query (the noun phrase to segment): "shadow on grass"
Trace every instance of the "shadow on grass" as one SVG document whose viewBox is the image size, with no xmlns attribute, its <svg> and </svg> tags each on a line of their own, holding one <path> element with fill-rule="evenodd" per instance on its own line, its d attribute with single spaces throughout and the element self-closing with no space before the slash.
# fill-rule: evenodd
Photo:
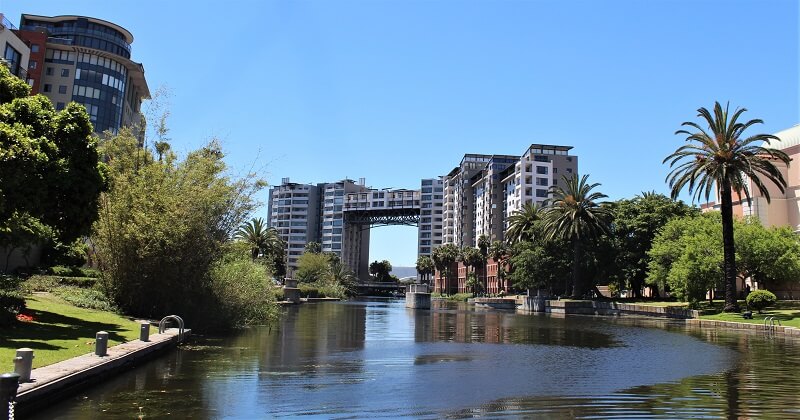
<svg viewBox="0 0 800 420">
<path fill-rule="evenodd" d="M 0 347 L 12 348 L 27 347 L 44 350 L 56 350 L 65 348 L 46 343 L 52 340 L 73 340 L 94 339 L 98 331 L 108 331 L 110 341 L 123 342 L 127 340 L 118 332 L 124 328 L 121 324 L 90 321 L 41 310 L 30 310 L 26 312 L 33 315 L 35 322 L 18 322 L 11 328 L 4 329 L 0 341 Z"/>
</svg>

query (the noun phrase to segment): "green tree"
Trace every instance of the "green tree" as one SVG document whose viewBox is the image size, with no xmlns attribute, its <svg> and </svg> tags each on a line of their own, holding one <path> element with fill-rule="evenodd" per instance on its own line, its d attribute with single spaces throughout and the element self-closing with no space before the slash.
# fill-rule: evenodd
<svg viewBox="0 0 800 420">
<path fill-rule="evenodd" d="M 648 254 L 651 259 L 647 281 L 664 286 L 668 286 L 671 294 L 682 300 L 694 303 L 703 299 L 707 291 L 713 291 L 723 278 L 723 257 L 722 253 L 721 220 L 719 214 L 711 213 L 698 216 L 688 216 L 674 219 L 668 222 L 655 238 L 651 249 Z"/>
<path fill-rule="evenodd" d="M 42 223 L 38 219 L 26 214 L 22 214 L 15 212 L 11 216 L 4 224 L 0 225 L 0 248 L 6 249 L 4 272 L 8 271 L 9 262 L 10 258 L 14 251 L 20 250 L 23 257 L 27 262 L 30 252 L 33 246 L 42 244 L 47 241 L 52 239 L 53 235 L 52 229 Z"/>
<path fill-rule="evenodd" d="M 469 273 L 471 273 L 477 278 L 476 268 L 481 265 L 486 261 L 478 248 L 469 247 L 465 247 L 460 250 L 460 254 L 458 259 L 467 267 Z M 477 294 L 478 289 L 473 287 L 472 287 L 473 294 Z M 476 280 L 480 282 L 480 279 Z"/>
<path fill-rule="evenodd" d="M 777 286 L 800 281 L 800 237 L 787 227 L 765 228 L 757 218 L 750 217 L 743 221 L 736 223 L 735 234 L 735 242 L 737 254 L 737 265 L 742 277 L 749 277 L 758 282 L 759 289 L 769 289 Z"/>
<path fill-rule="evenodd" d="M 535 223 L 542 218 L 542 209 L 534 202 L 523 203 L 521 208 L 513 212 L 508 218 L 508 229 L 506 232 L 506 240 L 510 245 L 521 241 L 529 241 L 533 239 L 533 228 Z"/>
<path fill-rule="evenodd" d="M 487 287 L 488 279 L 487 274 L 489 250 L 491 243 L 489 239 L 486 235 L 482 234 L 477 239 L 477 247 L 482 257 L 483 270 L 483 274 L 482 283 L 485 289 Z"/>
<path fill-rule="evenodd" d="M 44 95 L 28 96 L 28 87 L 21 88 L 19 79 L 10 74 L 5 65 L 0 68 L 0 222 L 5 225 L 14 213 L 24 214 L 37 219 L 53 229 L 56 239 L 64 243 L 69 243 L 88 234 L 97 215 L 99 195 L 106 187 L 104 166 L 99 160 L 91 123 L 84 107 L 74 103 L 69 104 L 64 110 L 57 112 L 50 101 Z"/>
<path fill-rule="evenodd" d="M 434 249 L 432 253 L 432 259 L 436 268 L 443 276 L 445 280 L 442 288 L 441 293 L 449 294 L 451 293 L 449 280 L 452 273 L 450 273 L 452 264 L 456 262 L 459 254 L 459 249 L 453 244 L 445 244 Z M 447 284 L 447 288 L 443 286 Z"/>
<path fill-rule="evenodd" d="M 322 252 L 322 247 L 320 243 L 316 242 L 309 242 L 305 245 L 304 252 L 307 253 L 313 253 L 318 254 Z"/>
<path fill-rule="evenodd" d="M 354 295 L 356 291 L 356 284 L 357 284 L 355 276 L 351 269 L 340 261 L 331 261 L 328 277 L 328 281 L 343 288 L 347 295 Z"/>
<path fill-rule="evenodd" d="M 713 189 L 718 193 L 722 218 L 722 228 L 725 282 L 725 312 L 739 312 L 736 296 L 736 268 L 732 193 L 744 194 L 749 204 L 751 197 L 747 183 L 748 179 L 769 203 L 770 197 L 766 182 L 774 184 L 783 192 L 787 184 L 775 162 L 779 161 L 788 166 L 790 159 L 783 151 L 761 146 L 779 138 L 768 134 L 758 134 L 743 138 L 744 132 L 753 125 L 764 123 L 759 118 L 742 123 L 737 120 L 747 110 L 739 107 L 730 116 L 728 106 L 724 108 L 716 101 L 713 114 L 705 108 L 698 109 L 698 116 L 703 118 L 708 130 L 693 122 L 685 122 L 681 125 L 695 131 L 679 130 L 675 134 L 686 135 L 686 144 L 664 159 L 664 163 L 669 162 L 672 169 L 667 179 L 672 190 L 672 197 L 676 198 L 685 186 L 694 197 L 704 196 L 708 200 Z"/>
<path fill-rule="evenodd" d="M 580 179 L 576 173 L 569 177 L 562 177 L 564 187 L 553 185 L 549 191 L 553 198 L 544 212 L 544 230 L 547 240 L 560 239 L 571 242 L 573 249 L 573 257 L 572 272 L 573 288 L 572 297 L 577 298 L 583 297 L 587 291 L 587 287 L 581 275 L 581 270 L 583 247 L 586 242 L 608 232 L 608 222 L 611 216 L 609 211 L 599 200 L 608 197 L 600 192 L 592 192 L 600 183 L 587 184 L 588 175 L 583 175 Z"/>
<path fill-rule="evenodd" d="M 330 260 L 327 254 L 309 252 L 305 252 L 298 258 L 297 263 L 298 267 L 296 273 L 299 281 L 309 283 L 325 280 L 329 276 L 330 270 Z"/>
<path fill-rule="evenodd" d="M 429 277 L 434 271 L 435 267 L 432 259 L 428 256 L 422 256 L 418 257 L 416 264 L 416 268 L 417 272 L 421 275 L 424 281 L 431 282 Z"/>
<path fill-rule="evenodd" d="M 196 326 L 214 316 L 213 308 L 220 307 L 216 287 L 226 287 L 211 275 L 211 268 L 225 255 L 224 248 L 236 230 L 254 210 L 256 205 L 253 196 L 265 185 L 253 173 L 241 179 L 232 179 L 228 176 L 223 153 L 217 142 L 212 141 L 202 148 L 191 152 L 182 160 L 156 161 L 150 151 L 139 148 L 137 138 L 128 130 L 121 130 L 119 135 L 108 138 L 100 145 L 109 167 L 110 188 L 101 198 L 100 218 L 95 224 L 93 242 L 106 291 L 118 306 L 130 315 L 155 318 L 176 312 Z"/>
<path fill-rule="evenodd" d="M 528 291 L 529 296 L 532 290 L 548 289 L 552 292 L 556 286 L 563 283 L 563 279 L 568 278 L 570 262 L 569 256 L 569 247 L 566 242 L 560 240 L 546 241 L 541 238 L 530 241 L 519 242 L 515 247 L 513 255 L 510 259 L 512 270 L 510 274 L 510 279 L 515 288 Z"/>
<path fill-rule="evenodd" d="M 611 247 L 614 251 L 614 265 L 617 269 L 615 275 L 616 279 L 621 287 L 630 289 L 635 297 L 640 297 L 647 277 L 647 271 L 649 260 L 647 253 L 650 249 L 657 233 L 669 221 L 677 217 L 682 217 L 699 213 L 698 209 L 690 207 L 681 201 L 675 201 L 664 195 L 652 193 L 644 193 L 631 199 L 618 200 L 611 206 L 613 217 Z"/>
<path fill-rule="evenodd" d="M 373 261 L 369 266 L 369 273 L 373 275 L 377 281 L 381 282 L 384 281 L 391 281 L 390 274 L 392 267 L 391 263 L 387 259 L 382 261 Z"/>
<path fill-rule="evenodd" d="M 243 223 L 239 228 L 234 235 L 235 239 L 246 242 L 250 248 L 250 255 L 252 260 L 255 261 L 268 247 L 268 241 L 275 238 L 269 238 L 267 226 L 262 218 L 252 218 L 249 222 Z"/>
</svg>

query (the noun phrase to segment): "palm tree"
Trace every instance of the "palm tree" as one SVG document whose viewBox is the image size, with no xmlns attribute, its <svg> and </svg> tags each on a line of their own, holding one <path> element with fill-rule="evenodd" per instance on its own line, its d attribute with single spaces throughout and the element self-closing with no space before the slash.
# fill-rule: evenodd
<svg viewBox="0 0 800 420">
<path fill-rule="evenodd" d="M 520 209 L 514 211 L 508 218 L 509 225 L 506 234 L 506 241 L 511 244 L 523 241 L 530 241 L 533 237 L 533 229 L 535 222 L 541 219 L 542 214 L 542 210 L 535 202 L 529 202 L 522 205 Z"/>
<path fill-rule="evenodd" d="M 340 261 L 332 261 L 329 270 L 329 279 L 332 283 L 340 285 L 343 287 L 348 295 L 354 294 L 356 289 L 356 279 L 352 270 Z"/>
<path fill-rule="evenodd" d="M 432 253 L 432 259 L 437 270 L 444 275 L 444 280 L 440 292 L 449 294 L 449 282 L 451 265 L 455 262 L 459 254 L 459 250 L 454 244 L 446 244 L 434 249 Z"/>
<path fill-rule="evenodd" d="M 682 126 L 697 130 L 693 133 L 685 129 L 678 130 L 675 134 L 686 135 L 686 144 L 664 159 L 663 163 L 669 162 L 672 169 L 667 178 L 671 191 L 672 198 L 676 199 L 682 189 L 687 187 L 694 200 L 703 196 L 708 200 L 713 189 L 718 194 L 722 219 L 725 289 L 725 312 L 738 312 L 739 308 L 736 299 L 736 275 L 732 193 L 736 192 L 740 199 L 743 192 L 749 204 L 751 199 L 749 188 L 746 184 L 748 178 L 769 203 L 770 197 L 765 180 L 775 184 L 782 193 L 787 184 L 775 162 L 779 161 L 788 166 L 790 158 L 782 151 L 765 147 L 772 140 L 780 140 L 775 136 L 764 133 L 742 138 L 743 132 L 751 126 L 764 123 L 759 118 L 742 123 L 737 121 L 746 108 L 737 108 L 731 116 L 727 104 L 724 110 L 720 103 L 716 101 L 713 114 L 705 108 L 698 109 L 698 116 L 704 119 L 710 132 L 694 122 L 683 122 Z"/>
<path fill-rule="evenodd" d="M 476 283 L 478 281 L 476 272 L 475 274 L 476 267 L 482 264 L 484 259 L 479 249 L 471 247 L 466 247 L 461 249 L 460 254 L 458 258 L 467 268 L 468 274 L 471 273 Z M 476 294 L 477 288 L 474 283 L 467 287 L 472 288 L 473 294 Z M 469 270 L 471 267 L 471 271 Z"/>
<path fill-rule="evenodd" d="M 477 240 L 477 247 L 482 257 L 483 263 L 483 277 L 482 281 L 484 290 L 487 290 L 488 282 L 487 274 L 488 256 L 488 252 L 490 244 L 490 240 L 485 234 L 481 234 Z"/>
<path fill-rule="evenodd" d="M 268 235 L 268 230 L 262 218 L 254 218 L 249 222 L 247 222 L 241 225 L 234 235 L 236 239 L 246 242 L 250 247 L 252 260 L 256 260 L 261 253 L 268 247 L 270 239 Z"/>
<path fill-rule="evenodd" d="M 432 259 L 428 256 L 423 256 L 418 257 L 416 264 L 416 269 L 421 276 L 422 276 L 423 280 L 429 280 L 429 275 L 433 273 L 434 269 L 434 264 Z"/>
<path fill-rule="evenodd" d="M 488 256 L 494 260 L 498 267 L 497 267 L 498 289 L 505 290 L 505 285 L 502 283 L 505 278 L 505 270 L 503 267 L 503 263 L 508 256 L 508 247 L 504 242 L 500 241 L 495 241 L 490 244 Z"/>
<path fill-rule="evenodd" d="M 558 186 L 551 186 L 549 192 L 552 198 L 544 211 L 544 230 L 546 239 L 551 240 L 559 238 L 573 242 L 573 261 L 572 272 L 573 288 L 572 297 L 581 298 L 587 291 L 585 284 L 582 280 L 580 267 L 582 256 L 582 249 L 584 242 L 609 231 L 608 222 L 611 215 L 607 208 L 596 201 L 607 197 L 606 194 L 591 191 L 600 184 L 588 184 L 588 175 L 584 175 L 579 179 L 577 173 L 569 177 L 562 177 L 564 187 Z"/>
</svg>

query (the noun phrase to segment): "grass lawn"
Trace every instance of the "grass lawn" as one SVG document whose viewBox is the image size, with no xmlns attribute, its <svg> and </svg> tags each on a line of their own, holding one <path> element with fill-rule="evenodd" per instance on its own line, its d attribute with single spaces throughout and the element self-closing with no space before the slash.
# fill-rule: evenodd
<svg viewBox="0 0 800 420">
<path fill-rule="evenodd" d="M 785 326 L 800 327 L 800 301 L 779 301 L 774 306 L 763 310 L 763 314 L 759 314 L 753 310 L 753 319 L 745 319 L 738 313 L 724 313 L 721 311 L 723 304 L 722 302 L 717 302 L 711 307 L 704 310 L 700 318 L 705 319 L 763 324 L 765 318 L 771 316 L 775 317 L 775 321 L 780 320 L 781 324 Z M 744 301 L 739 301 L 740 307 L 745 308 Z"/>
<path fill-rule="evenodd" d="M 13 361 L 17 349 L 27 347 L 34 350 L 34 368 L 51 364 L 94 351 L 94 343 L 96 332 L 105 331 L 109 333 L 109 346 L 139 338 L 139 324 L 115 313 L 80 308 L 76 307 L 49 293 L 36 294 L 26 297 L 27 308 L 25 313 L 33 316 L 34 322 L 18 322 L 11 328 L 0 330 L 0 372 L 12 372 L 14 368 Z"/>
</svg>

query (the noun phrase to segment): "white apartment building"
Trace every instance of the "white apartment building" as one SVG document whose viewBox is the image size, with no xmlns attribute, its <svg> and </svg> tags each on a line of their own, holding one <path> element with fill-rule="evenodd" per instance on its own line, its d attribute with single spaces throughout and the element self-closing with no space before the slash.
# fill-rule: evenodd
<svg viewBox="0 0 800 420">
<path fill-rule="evenodd" d="M 345 223 L 344 209 L 345 195 L 353 193 L 360 193 L 368 191 L 363 177 L 357 182 L 347 179 L 332 183 L 320 184 L 322 199 L 321 228 L 320 237 L 323 252 L 332 252 L 339 255 L 343 263 L 350 267 L 358 278 L 363 278 L 367 275 L 369 246 L 369 229 L 363 229 L 359 226 Z"/>
<path fill-rule="evenodd" d="M 521 208 L 523 204 L 533 202 L 542 205 L 549 197 L 548 191 L 550 187 L 559 183 L 563 176 L 570 176 L 578 170 L 578 156 L 569 155 L 570 146 L 532 144 L 514 166 L 513 172 L 509 170 L 501 181 L 503 186 L 505 210 L 505 219 L 515 211 Z"/>
<path fill-rule="evenodd" d="M 493 155 L 487 163 L 484 169 L 476 174 L 471 180 L 475 198 L 473 207 L 474 221 L 474 228 L 472 236 L 474 242 L 472 246 L 477 246 L 477 239 L 484 234 L 490 241 L 503 240 L 505 231 L 504 218 L 504 208 L 503 204 L 504 192 L 502 184 L 502 175 L 506 169 L 513 166 L 519 161 L 520 157 L 511 155 Z"/>
<path fill-rule="evenodd" d="M 442 178 L 421 179 L 420 200 L 420 221 L 418 227 L 418 256 L 430 256 L 433 250 L 443 243 L 444 207 L 444 183 Z"/>
<path fill-rule="evenodd" d="M 297 258 L 303 253 L 305 246 L 308 242 L 314 242 L 319 240 L 319 215 L 320 211 L 319 204 L 320 190 L 318 186 L 310 184 L 300 184 L 290 182 L 289 178 L 283 178 L 281 184 L 269 190 L 268 211 L 268 226 L 275 228 L 280 236 L 287 244 L 287 273 L 290 277 L 297 268 Z"/>
</svg>

